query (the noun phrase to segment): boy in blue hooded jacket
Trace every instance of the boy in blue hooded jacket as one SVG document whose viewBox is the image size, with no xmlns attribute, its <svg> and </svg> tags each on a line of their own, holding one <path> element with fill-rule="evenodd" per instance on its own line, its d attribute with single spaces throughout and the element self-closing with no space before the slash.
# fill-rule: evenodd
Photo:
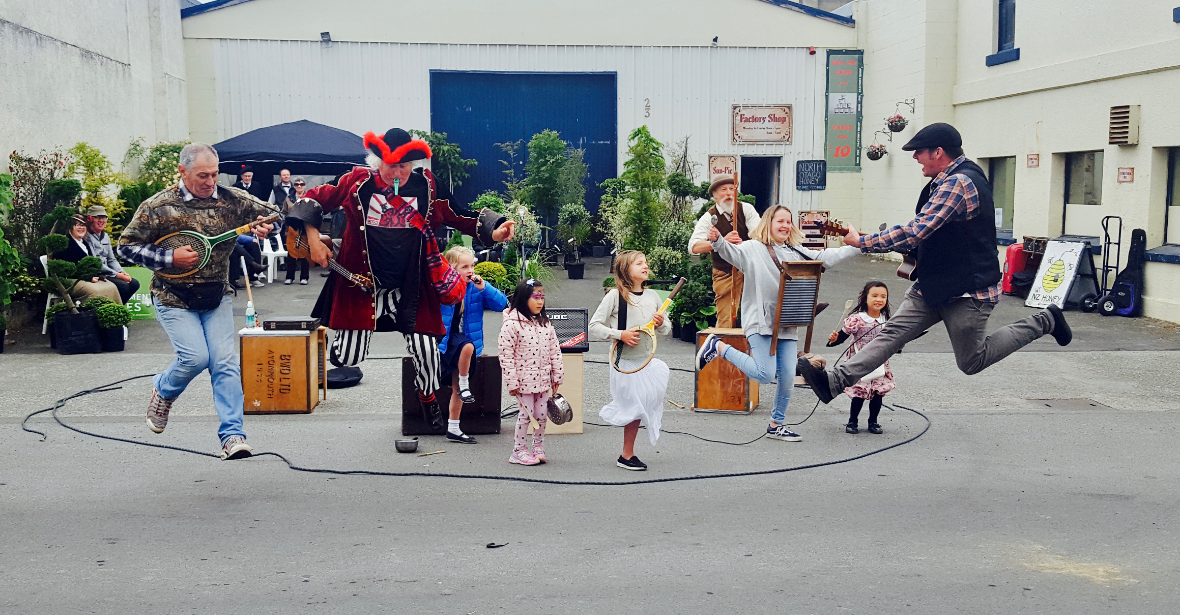
<svg viewBox="0 0 1180 615">
<path fill-rule="evenodd" d="M 483 310 L 494 310 L 501 313 L 507 306 L 507 298 L 503 293 L 474 273 L 475 255 L 469 247 L 457 246 L 446 251 L 444 257 L 461 277 L 467 280 L 465 299 L 457 306 L 442 305 L 441 316 L 447 332 L 439 344 L 444 379 L 453 372 L 453 386 L 449 409 L 447 440 L 465 443 L 476 443 L 476 439 L 463 433 L 460 427 L 460 413 L 464 403 L 471 403 L 476 400 L 470 389 L 469 378 L 473 357 L 479 356 L 483 349 Z"/>
</svg>

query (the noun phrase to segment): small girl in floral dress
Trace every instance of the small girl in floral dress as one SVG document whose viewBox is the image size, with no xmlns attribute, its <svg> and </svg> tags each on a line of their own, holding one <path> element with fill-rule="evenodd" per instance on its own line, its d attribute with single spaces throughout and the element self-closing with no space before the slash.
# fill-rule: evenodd
<svg viewBox="0 0 1180 615">
<path fill-rule="evenodd" d="M 845 319 L 840 330 L 833 332 L 829 338 L 829 345 L 837 345 L 850 337 L 854 340 L 844 355 L 848 359 L 879 335 L 890 315 L 888 289 L 883 282 L 873 280 L 866 283 L 859 296 L 857 305 L 852 315 Z M 875 434 L 884 433 L 878 421 L 884 395 L 895 388 L 894 378 L 887 360 L 881 367 L 845 389 L 844 393 L 852 399 L 849 421 L 846 426 L 846 433 L 858 434 L 858 417 L 865 400 L 869 400 L 868 432 Z"/>
</svg>

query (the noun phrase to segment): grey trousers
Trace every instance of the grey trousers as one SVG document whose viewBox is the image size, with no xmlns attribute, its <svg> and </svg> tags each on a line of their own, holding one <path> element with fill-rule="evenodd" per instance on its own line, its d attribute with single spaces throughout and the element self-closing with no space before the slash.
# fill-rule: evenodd
<svg viewBox="0 0 1180 615">
<path fill-rule="evenodd" d="M 985 335 L 987 322 L 994 304 L 967 297 L 956 298 L 938 308 L 932 308 L 918 295 L 908 292 L 897 312 L 887 322 L 879 335 L 847 361 L 843 362 L 828 373 L 830 389 L 835 396 L 885 362 L 905 344 L 941 320 L 947 329 L 959 369 L 969 375 L 978 373 L 1040 337 L 1051 332 L 1054 322 L 1051 313 L 1043 311 L 996 330 L 990 335 Z"/>
</svg>

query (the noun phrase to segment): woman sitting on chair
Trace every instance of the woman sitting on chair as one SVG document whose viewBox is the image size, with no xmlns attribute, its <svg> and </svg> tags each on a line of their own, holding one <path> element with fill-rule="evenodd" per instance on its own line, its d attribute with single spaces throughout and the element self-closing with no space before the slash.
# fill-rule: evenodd
<svg viewBox="0 0 1180 615">
<path fill-rule="evenodd" d="M 80 215 L 74 215 L 67 235 L 70 240 L 65 250 L 53 254 L 51 258 L 76 263 L 88 256 L 94 256 L 86 241 L 87 227 L 85 219 Z M 84 301 L 92 297 L 99 296 L 106 297 L 116 303 L 123 304 L 116 285 L 100 277 L 94 277 L 89 280 L 78 280 L 69 293 L 75 301 Z"/>
</svg>

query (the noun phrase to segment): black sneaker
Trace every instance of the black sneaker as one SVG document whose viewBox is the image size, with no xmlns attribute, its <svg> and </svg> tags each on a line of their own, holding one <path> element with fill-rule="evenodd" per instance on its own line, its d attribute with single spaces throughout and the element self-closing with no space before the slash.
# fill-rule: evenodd
<svg viewBox="0 0 1180 615">
<path fill-rule="evenodd" d="M 459 397 L 463 403 L 467 404 L 476 402 L 476 400 L 470 389 L 464 388 L 460 388 L 458 392 Z"/>
<path fill-rule="evenodd" d="M 446 435 L 447 440 L 467 444 L 474 444 L 478 441 L 473 437 L 466 434 L 455 434 L 448 431 Z"/>
<path fill-rule="evenodd" d="M 641 461 L 637 456 L 633 456 L 629 459 L 624 459 L 621 455 L 617 460 L 617 466 L 624 469 L 635 471 L 643 471 L 647 469 L 647 465 Z"/>
<path fill-rule="evenodd" d="M 797 364 L 797 373 L 803 377 L 806 382 L 822 403 L 827 404 L 831 402 L 833 397 L 829 387 L 829 382 L 826 370 L 816 368 L 804 357 L 799 357 Z"/>
<path fill-rule="evenodd" d="M 1051 334 L 1060 346 L 1067 346 L 1072 340 L 1072 331 L 1065 318 L 1061 309 L 1055 305 L 1051 304 L 1046 308 L 1052 317 L 1053 321 L 1053 326 Z"/>
<path fill-rule="evenodd" d="M 846 433 L 851 434 L 859 434 L 858 424 L 856 423 L 850 422 L 846 424 Z M 872 424 L 870 424 L 870 431 L 872 428 Z"/>
<path fill-rule="evenodd" d="M 696 356 L 696 367 L 697 371 L 701 370 L 713 360 L 719 356 L 717 346 L 720 340 L 715 334 L 710 334 L 705 339 L 701 347 Z"/>
<path fill-rule="evenodd" d="M 873 434 L 882 434 L 883 431 L 880 425 L 876 423 L 870 423 L 868 426 L 868 431 Z"/>
<path fill-rule="evenodd" d="M 439 403 L 436 400 L 428 402 L 420 401 L 423 419 L 433 432 L 437 434 L 445 433 L 447 428 L 447 420 L 440 408 Z"/>
<path fill-rule="evenodd" d="M 772 439 L 776 439 L 791 442 L 802 442 L 802 436 L 792 431 L 784 425 L 768 425 L 766 433 L 766 436 Z"/>
</svg>

